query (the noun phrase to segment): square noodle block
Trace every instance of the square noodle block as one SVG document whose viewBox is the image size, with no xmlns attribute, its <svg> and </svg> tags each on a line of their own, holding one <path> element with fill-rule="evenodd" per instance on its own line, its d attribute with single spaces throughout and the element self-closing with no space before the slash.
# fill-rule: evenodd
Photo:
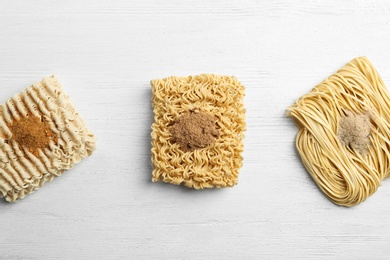
<svg viewBox="0 0 390 260">
<path fill-rule="evenodd" d="M 154 111 L 154 122 L 152 126 L 152 162 L 154 167 L 152 181 L 161 181 L 178 185 L 183 184 L 188 187 L 197 189 L 217 187 L 231 187 L 237 184 L 239 172 L 243 159 L 241 155 L 243 151 L 243 134 L 246 129 L 245 116 L 245 110 L 243 102 L 244 94 L 244 87 L 235 77 L 206 74 L 186 77 L 177 77 L 173 76 L 162 79 L 151 81 L 153 95 L 152 99 Z M 204 148 L 186 152 L 180 149 L 180 145 L 172 141 L 169 129 L 177 118 L 184 113 L 189 111 L 206 113 L 215 117 L 217 126 L 221 133 L 216 139 L 214 144 Z"/>
<path fill-rule="evenodd" d="M 14 96 L 0 106 L 0 197 L 4 197 L 8 202 L 13 202 L 24 197 L 42 186 L 45 182 L 50 181 L 55 177 L 61 175 L 65 170 L 69 170 L 77 163 L 90 155 L 95 148 L 95 139 L 93 133 L 90 132 L 74 107 L 69 98 L 64 92 L 58 80 L 53 76 L 44 79 L 27 88 L 22 92 Z M 13 122 L 27 116 L 35 116 L 40 118 L 50 126 L 50 130 L 55 133 L 58 139 L 58 142 L 51 141 L 48 147 L 39 150 L 35 153 L 17 143 L 13 138 L 9 126 Z"/>
</svg>

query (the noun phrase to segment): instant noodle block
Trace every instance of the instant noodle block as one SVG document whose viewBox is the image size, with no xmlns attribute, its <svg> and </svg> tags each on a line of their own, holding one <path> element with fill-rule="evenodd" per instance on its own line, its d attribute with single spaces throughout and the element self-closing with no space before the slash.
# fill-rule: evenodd
<svg viewBox="0 0 390 260">
<path fill-rule="evenodd" d="M 243 102 L 244 92 L 244 87 L 235 77 L 206 74 L 196 76 L 182 77 L 171 77 L 151 81 L 153 94 L 154 122 L 152 126 L 152 162 L 154 167 L 152 181 L 161 181 L 178 185 L 182 184 L 188 187 L 197 189 L 217 187 L 231 187 L 238 183 L 239 170 L 242 165 L 243 140 L 246 127 L 245 120 L 245 111 Z"/>
<path fill-rule="evenodd" d="M 359 57 L 348 63 L 309 92 L 301 97 L 295 104 L 288 109 L 288 113 L 294 120 L 299 130 L 296 137 L 296 146 L 303 163 L 317 185 L 328 198 L 336 204 L 351 207 L 363 202 L 377 190 L 383 179 L 390 176 L 390 94 L 376 69 L 366 57 Z"/>
<path fill-rule="evenodd" d="M 55 177 L 70 169 L 81 160 L 89 156 L 95 148 L 95 137 L 88 129 L 59 83 L 53 75 L 43 79 L 11 98 L 7 102 L 0 106 L 0 196 L 11 202 L 17 201 L 41 187 L 45 182 L 50 181 Z"/>
</svg>

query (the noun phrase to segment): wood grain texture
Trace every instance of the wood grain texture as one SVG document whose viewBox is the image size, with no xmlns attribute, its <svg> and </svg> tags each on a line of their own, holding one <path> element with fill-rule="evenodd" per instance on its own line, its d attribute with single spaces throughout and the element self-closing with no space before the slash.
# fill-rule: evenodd
<svg viewBox="0 0 390 260">
<path fill-rule="evenodd" d="M 155 0 L 119 1 L 64 1 L 55 3 L 47 0 L 29 1 L 5 1 L 0 1 L 0 103 L 46 75 L 56 74 L 88 125 L 97 135 L 97 152 L 70 171 L 15 205 L 0 202 L 0 259 L 306 259 L 387 259 L 390 252 L 390 206 L 390 180 L 385 181 L 379 191 L 361 205 L 350 209 L 335 206 L 322 195 L 303 167 L 294 148 L 296 129 L 292 121 L 284 116 L 284 110 L 299 97 L 353 58 L 362 55 L 369 57 L 382 76 L 386 84 L 390 86 L 390 1 L 265 1 L 247 0 L 225 1 L 159 1 Z M 151 183 L 150 136 L 152 117 L 150 80 L 173 75 L 184 76 L 200 73 L 235 75 L 246 87 L 247 129 L 245 142 L 244 163 L 237 186 L 230 189 L 196 191 L 166 184 Z"/>
</svg>

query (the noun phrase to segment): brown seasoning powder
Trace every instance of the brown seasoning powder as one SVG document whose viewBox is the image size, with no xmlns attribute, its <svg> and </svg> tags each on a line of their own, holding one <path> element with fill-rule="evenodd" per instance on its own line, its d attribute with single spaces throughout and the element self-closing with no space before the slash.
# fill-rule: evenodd
<svg viewBox="0 0 390 260">
<path fill-rule="evenodd" d="M 21 150 L 23 146 L 28 149 L 32 153 L 37 157 L 39 149 L 43 149 L 49 147 L 50 141 L 58 142 L 58 138 L 56 134 L 51 130 L 47 122 L 45 122 L 38 117 L 29 115 L 31 116 L 24 117 L 9 124 L 8 126 L 12 133 L 11 139 L 18 143 Z"/>
<path fill-rule="evenodd" d="M 208 114 L 202 112 L 198 113 L 192 111 L 183 113 L 180 117 L 176 119 L 173 125 L 170 129 L 170 132 L 172 136 L 172 140 L 180 145 L 180 148 L 185 152 L 194 150 L 204 148 L 214 143 L 216 138 L 220 135 L 220 130 L 217 129 L 216 124 L 216 118 Z"/>
<path fill-rule="evenodd" d="M 348 146 L 358 151 L 362 154 L 366 154 L 368 148 L 371 144 L 369 139 L 371 131 L 370 115 L 368 111 L 366 114 L 355 114 L 350 111 L 345 111 L 346 115 L 341 117 L 339 122 L 338 137 L 340 141 L 343 145 Z"/>
</svg>

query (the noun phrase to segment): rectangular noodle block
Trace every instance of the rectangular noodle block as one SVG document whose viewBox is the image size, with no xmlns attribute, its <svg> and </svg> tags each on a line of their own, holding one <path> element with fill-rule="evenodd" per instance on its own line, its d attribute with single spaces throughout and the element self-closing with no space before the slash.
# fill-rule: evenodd
<svg viewBox="0 0 390 260">
<path fill-rule="evenodd" d="M 9 202 L 14 202 L 26 196 L 42 186 L 45 182 L 50 181 L 55 177 L 60 175 L 66 170 L 70 169 L 81 160 L 89 156 L 95 148 L 95 139 L 93 133 L 90 132 L 74 107 L 69 98 L 64 92 L 58 80 L 53 76 L 44 79 L 27 88 L 22 92 L 14 96 L 0 106 L 0 197 L 5 198 Z M 16 141 L 12 139 L 12 133 L 8 127 L 10 123 L 28 115 L 40 117 L 47 122 L 51 130 L 58 136 L 58 142 L 51 141 L 48 147 L 39 150 L 34 154 L 25 147 L 19 145 Z"/>
<path fill-rule="evenodd" d="M 152 99 L 154 115 L 154 122 L 152 126 L 152 162 L 153 166 L 152 181 L 161 181 L 178 185 L 182 184 L 190 188 L 199 189 L 217 187 L 231 187 L 237 184 L 238 180 L 239 170 L 242 165 L 243 139 L 246 128 L 245 117 L 245 110 L 243 101 L 244 95 L 244 87 L 235 77 L 206 74 L 186 77 L 177 77 L 173 76 L 151 81 L 153 95 Z M 169 129 L 178 117 L 184 113 L 189 111 L 206 113 L 216 118 L 216 123 L 221 134 L 215 139 L 215 143 L 204 148 L 191 151 L 183 151 L 177 143 L 173 142 Z"/>
</svg>

